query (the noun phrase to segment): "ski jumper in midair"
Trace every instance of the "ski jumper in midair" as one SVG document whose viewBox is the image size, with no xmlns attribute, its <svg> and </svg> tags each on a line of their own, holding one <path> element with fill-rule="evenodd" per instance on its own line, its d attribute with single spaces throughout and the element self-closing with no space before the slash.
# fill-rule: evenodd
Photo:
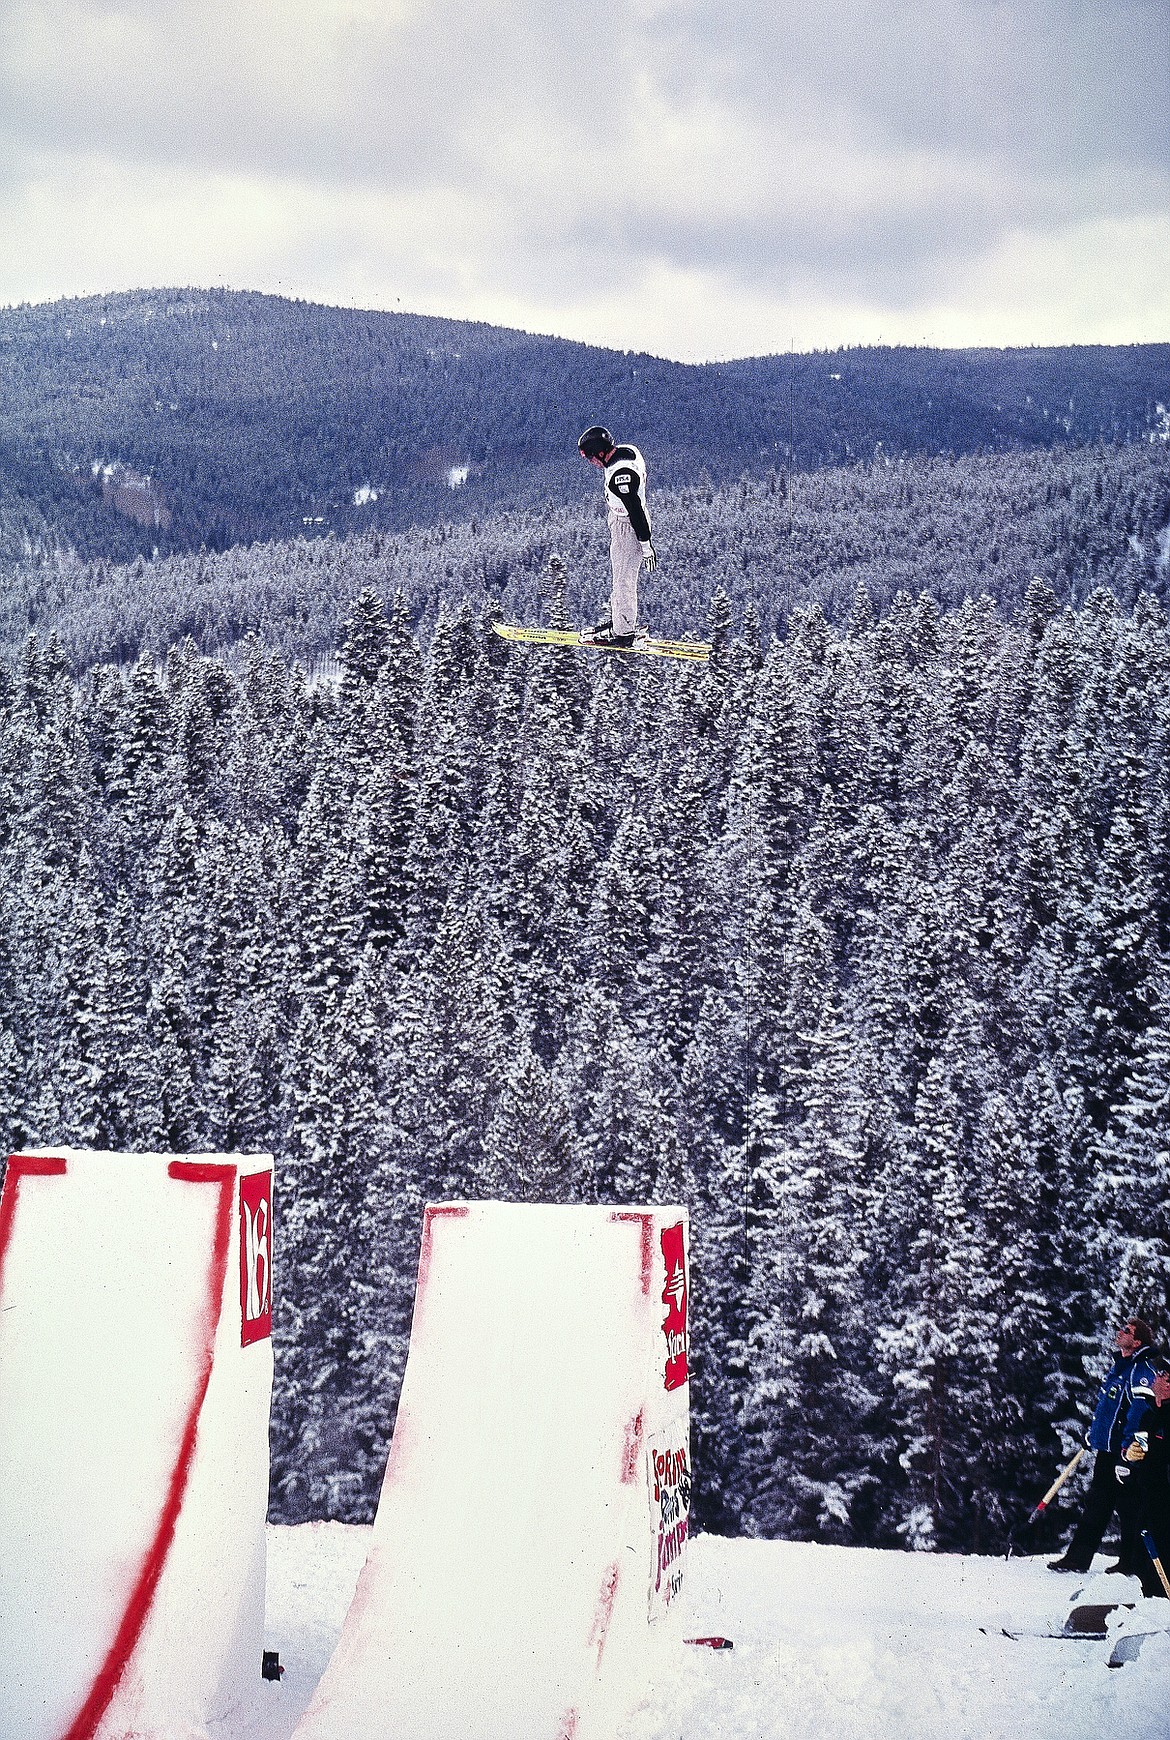
<svg viewBox="0 0 1170 1740">
<path fill-rule="evenodd" d="M 641 453 L 633 445 L 615 443 L 608 429 L 594 425 L 580 437 L 578 446 L 583 457 L 604 473 L 604 491 L 609 529 L 612 582 L 609 619 L 597 625 L 589 638 L 605 644 L 632 645 L 637 625 L 638 603 L 637 597 L 638 573 L 644 559 L 648 574 L 655 570 L 657 559 L 651 539 L 651 527 L 647 501 L 647 468 Z"/>
</svg>

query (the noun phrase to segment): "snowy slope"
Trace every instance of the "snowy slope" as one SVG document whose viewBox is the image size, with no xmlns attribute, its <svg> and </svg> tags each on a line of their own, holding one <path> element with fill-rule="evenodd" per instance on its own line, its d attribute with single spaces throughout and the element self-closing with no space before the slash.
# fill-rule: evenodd
<svg viewBox="0 0 1170 1740">
<path fill-rule="evenodd" d="M 1136 1661 L 1111 1671 L 1108 1642 L 1003 1637 L 1000 1627 L 1023 1631 L 1059 1628 L 1075 1591 L 1088 1600 L 1137 1600 L 1137 1585 L 1119 1577 L 1056 1578 L 1040 1562 L 903 1554 L 787 1543 L 727 1541 L 705 1535 L 689 1544 L 685 1635 L 719 1633 L 735 1640 L 732 1652 L 679 1647 L 671 1674 L 618 1740 L 1050 1740 L 1098 1740 L 1114 1732 L 1132 1740 L 1163 1740 L 1170 1731 L 1170 1635 L 1151 1636 Z M 331 1654 L 369 1545 L 370 1529 L 333 1524 L 270 1529 L 267 1644 L 279 1649 L 286 1672 L 282 1684 L 265 1686 L 267 1713 L 238 1740 L 287 1740 Z M 1128 1618 L 1127 1630 L 1170 1620 L 1165 1604 L 1149 1603 Z"/>
</svg>

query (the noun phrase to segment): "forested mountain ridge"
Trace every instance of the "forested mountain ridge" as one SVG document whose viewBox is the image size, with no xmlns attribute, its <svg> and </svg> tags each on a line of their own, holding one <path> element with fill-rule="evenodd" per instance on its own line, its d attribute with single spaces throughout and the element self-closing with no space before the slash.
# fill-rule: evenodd
<svg viewBox="0 0 1170 1740">
<path fill-rule="evenodd" d="M 1035 580 L 1009 619 L 984 597 L 952 611 L 898 593 L 879 617 L 863 587 L 839 630 L 816 607 L 792 612 L 783 643 L 730 638 L 730 602 L 716 594 L 706 614 L 711 664 L 679 667 L 506 648 L 464 603 L 418 645 L 404 603 L 360 597 L 345 628 L 337 682 L 313 685 L 253 636 L 235 666 L 185 648 L 73 681 L 56 644 L 30 639 L 0 685 L 0 1140 L 10 1148 L 45 1142 L 186 1150 L 271 1149 L 277 1157 L 279 1311 L 272 1467 L 277 1518 L 371 1515 L 403 1365 L 422 1200 L 467 1195 L 565 1200 L 687 1200 L 693 1211 L 696 1519 L 739 1532 L 962 1549 L 996 1548 L 1082 1432 L 1098 1353 L 1123 1309 L 1167 1323 L 1170 1266 L 1170 621 L 1147 594 L 1128 609 L 1101 588 L 1074 610 Z"/>
<path fill-rule="evenodd" d="M 370 1515 L 405 1355 L 422 1201 L 456 1195 L 689 1202 L 694 1226 L 696 1520 L 750 1533 L 975 1549 L 996 1546 L 1082 1430 L 1096 1355 L 1119 1309 L 1170 1319 L 1170 489 L 1165 345 L 1096 352 L 848 352 L 692 369 L 493 329 L 211 293 L 147 293 L 0 313 L 0 894 L 0 1143 L 270 1150 L 277 1156 L 280 1282 L 273 1448 L 275 1516 Z M 579 427 L 601 414 L 649 448 L 660 569 L 642 584 L 643 614 L 662 630 L 710 635 L 708 667 L 507 649 L 489 630 L 495 616 L 590 611 L 608 586 L 599 490 L 574 453 Z"/>
<path fill-rule="evenodd" d="M 1128 606 L 1144 591 L 1163 598 L 1170 587 L 1170 465 L 1161 443 L 880 462 L 801 473 L 776 472 L 721 487 L 703 483 L 651 494 L 660 567 L 641 587 L 642 616 L 665 633 L 698 632 L 709 598 L 722 587 L 738 621 L 750 607 L 760 639 L 784 633 L 791 612 L 814 602 L 838 625 L 846 621 L 859 583 L 882 612 L 898 590 L 930 593 L 944 606 L 986 593 L 1010 610 L 1019 604 L 1032 577 L 1043 576 L 1061 602 L 1080 602 L 1098 587 L 1108 587 Z M 55 632 L 73 667 L 132 662 L 143 649 L 164 660 L 170 646 L 190 635 L 201 652 L 228 654 L 250 630 L 311 670 L 336 644 L 347 612 L 364 587 L 403 595 L 415 630 L 429 637 L 442 598 L 491 603 L 512 620 L 540 621 L 541 587 L 550 554 L 563 558 L 572 620 L 590 619 L 608 589 L 606 533 L 596 481 L 589 473 L 577 479 L 577 505 L 389 533 L 301 539 L 115 566 L 65 555 L 10 567 L 0 594 L 0 645 L 18 649 L 29 627 Z"/>
<path fill-rule="evenodd" d="M 861 348 L 693 366 L 467 322 L 324 307 L 246 292 L 159 289 L 0 310 L 0 555 L 23 558 L 59 548 L 112 559 L 370 527 L 391 529 L 568 501 L 579 487 L 576 435 L 598 418 L 645 446 L 659 487 L 818 466 L 911 453 L 958 453 L 1159 438 L 1170 428 L 1170 344 L 997 351 Z"/>
</svg>

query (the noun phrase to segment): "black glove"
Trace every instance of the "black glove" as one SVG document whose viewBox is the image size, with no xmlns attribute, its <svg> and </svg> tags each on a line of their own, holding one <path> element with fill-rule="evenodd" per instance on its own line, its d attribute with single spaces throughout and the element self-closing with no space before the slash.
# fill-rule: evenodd
<svg viewBox="0 0 1170 1740">
<path fill-rule="evenodd" d="M 651 540 L 646 540 L 642 545 L 645 566 L 647 573 L 652 573 L 657 565 L 657 557 Z"/>
</svg>

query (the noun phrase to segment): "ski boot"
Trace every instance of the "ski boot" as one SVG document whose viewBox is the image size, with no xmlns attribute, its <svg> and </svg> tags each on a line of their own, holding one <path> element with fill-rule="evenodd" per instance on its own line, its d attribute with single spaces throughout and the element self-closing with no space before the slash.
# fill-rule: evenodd
<svg viewBox="0 0 1170 1740">
<path fill-rule="evenodd" d="M 615 635 L 611 617 L 606 616 L 592 627 L 582 633 L 582 641 L 597 645 L 627 647 L 633 645 L 635 635 Z"/>
</svg>

